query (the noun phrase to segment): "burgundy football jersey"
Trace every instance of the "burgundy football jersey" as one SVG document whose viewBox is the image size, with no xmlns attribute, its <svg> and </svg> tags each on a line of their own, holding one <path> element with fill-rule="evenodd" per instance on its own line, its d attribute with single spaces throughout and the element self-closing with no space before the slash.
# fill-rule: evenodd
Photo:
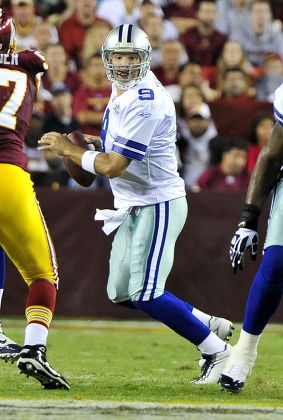
<svg viewBox="0 0 283 420">
<path fill-rule="evenodd" d="M 7 163 L 14 164 L 21 167 L 26 170 L 27 159 L 23 151 L 23 143 L 28 130 L 31 119 L 34 101 L 35 101 L 41 74 L 46 71 L 47 65 L 44 57 L 40 52 L 32 50 L 27 50 L 12 54 L 0 54 L 0 163 Z"/>
</svg>

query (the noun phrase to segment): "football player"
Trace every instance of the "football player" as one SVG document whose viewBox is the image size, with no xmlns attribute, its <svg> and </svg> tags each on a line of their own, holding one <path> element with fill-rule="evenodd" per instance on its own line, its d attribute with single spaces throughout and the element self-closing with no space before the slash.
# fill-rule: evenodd
<svg viewBox="0 0 283 420">
<path fill-rule="evenodd" d="M 28 292 L 25 311 L 27 323 L 23 348 L 18 356 L 17 364 L 20 372 L 36 378 L 46 389 L 57 388 L 70 389 L 64 377 L 50 367 L 46 359 L 46 345 L 48 330 L 54 310 L 58 283 L 58 269 L 55 252 L 49 232 L 38 203 L 29 174 L 26 169 L 27 159 L 23 151 L 23 144 L 31 119 L 33 105 L 36 97 L 41 75 L 46 71 L 47 65 L 44 58 L 40 52 L 31 50 L 15 53 L 15 29 L 12 19 L 0 9 L 0 245 L 19 271 L 28 287 Z"/>
<path fill-rule="evenodd" d="M 271 138 L 267 143 L 259 156 L 251 177 L 246 198 L 246 203 L 243 208 L 237 230 L 231 242 L 230 249 L 231 265 L 235 272 L 242 267 L 243 257 L 247 250 L 251 251 L 251 255 L 254 260 L 257 253 L 258 237 L 257 230 L 258 220 L 263 205 L 273 188 L 273 199 L 264 247 L 264 255 L 260 266 L 253 280 L 246 305 L 243 325 L 238 342 L 234 347 L 220 380 L 221 387 L 229 391 L 236 392 L 242 389 L 254 366 L 257 355 L 257 350 L 261 335 L 270 318 L 278 307 L 282 296 L 283 288 L 283 215 L 282 211 L 283 205 L 283 100 L 283 84 L 275 91 L 274 112 L 276 123 Z"/>
<path fill-rule="evenodd" d="M 109 298 L 115 303 L 141 310 L 150 316 L 162 322 L 197 346 L 203 356 L 201 376 L 194 382 L 198 384 L 216 383 L 230 353 L 231 346 L 223 341 L 231 334 L 231 321 L 209 316 L 165 290 L 165 284 L 173 264 L 175 243 L 184 225 L 187 215 L 187 203 L 184 183 L 177 171 L 176 148 L 176 127 L 175 108 L 172 98 L 150 70 L 151 45 L 145 32 L 138 27 L 130 24 L 125 24 L 113 29 L 106 38 L 102 54 L 107 76 L 113 83 L 112 93 L 102 122 L 101 139 L 103 152 L 89 151 L 72 144 L 64 136 L 53 132 L 45 134 L 40 141 L 40 150 L 52 150 L 58 154 L 67 157 L 87 171 L 109 177 L 117 211 L 97 211 L 96 219 L 105 221 L 104 230 L 107 234 L 119 226 L 113 241 L 110 259 L 110 271 L 107 289 Z M 214 333 L 211 329 L 215 330 L 221 337 Z"/>
<path fill-rule="evenodd" d="M 16 343 L 4 334 L 2 326 L 2 322 L 0 320 L 0 358 L 6 361 L 10 360 L 12 363 L 17 359 L 22 348 Z M 2 248 L 0 248 L 0 310 L 1 308 L 2 298 L 5 284 L 6 268 L 6 259 L 5 254 Z"/>
</svg>

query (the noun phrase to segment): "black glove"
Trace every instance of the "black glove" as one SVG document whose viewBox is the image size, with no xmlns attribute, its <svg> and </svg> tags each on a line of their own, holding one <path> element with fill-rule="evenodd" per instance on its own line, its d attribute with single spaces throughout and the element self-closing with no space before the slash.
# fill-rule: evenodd
<svg viewBox="0 0 283 420">
<path fill-rule="evenodd" d="M 251 257 L 254 261 L 256 259 L 258 244 L 257 223 L 260 212 L 257 206 L 249 204 L 245 204 L 241 213 L 241 216 L 237 231 L 235 233 L 231 241 L 230 248 L 230 257 L 231 265 L 235 274 L 238 268 L 242 270 L 243 268 L 242 261 L 245 253 L 249 248 L 251 251 Z"/>
</svg>

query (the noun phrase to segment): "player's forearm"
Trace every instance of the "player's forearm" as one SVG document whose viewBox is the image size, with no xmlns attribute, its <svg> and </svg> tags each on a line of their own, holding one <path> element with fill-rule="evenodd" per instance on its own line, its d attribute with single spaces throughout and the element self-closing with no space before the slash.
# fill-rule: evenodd
<svg viewBox="0 0 283 420">
<path fill-rule="evenodd" d="M 82 168 L 90 172 L 101 175 L 105 176 L 108 178 L 114 178 L 122 175 L 125 170 L 130 163 L 130 159 L 116 153 L 112 152 L 108 153 L 93 151 L 88 151 L 83 154 L 81 161 Z"/>
<path fill-rule="evenodd" d="M 278 177 L 278 173 L 283 163 L 283 129 L 278 123 L 274 129 L 272 137 L 268 144 L 264 148 L 260 154 L 250 180 L 249 186 L 246 198 L 246 203 L 256 205 L 260 209 L 261 209 L 266 199 L 275 185 Z"/>
</svg>

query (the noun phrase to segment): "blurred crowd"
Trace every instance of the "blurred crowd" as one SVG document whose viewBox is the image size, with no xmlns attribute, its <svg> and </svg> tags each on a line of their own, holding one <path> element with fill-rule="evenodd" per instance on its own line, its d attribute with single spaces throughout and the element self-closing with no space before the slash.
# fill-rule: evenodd
<svg viewBox="0 0 283 420">
<path fill-rule="evenodd" d="M 275 90 L 283 81 L 283 0 L 64 0 L 15 0 L 3 1 L 1 6 L 13 16 L 17 31 L 17 50 L 36 48 L 45 55 L 49 68 L 43 79 L 25 146 L 29 161 L 29 167 L 35 186 L 49 186 L 55 189 L 63 187 L 78 187 L 69 177 L 60 158 L 54 156 L 49 152 L 43 154 L 36 149 L 38 140 L 44 132 L 55 131 L 67 133 L 77 129 L 89 134 L 99 135 L 101 122 L 111 91 L 111 87 L 106 77 L 100 53 L 103 42 L 111 28 L 123 23 L 137 24 L 148 34 L 152 47 L 151 69 L 168 90 L 176 104 L 178 133 L 177 138 L 179 169 L 188 190 L 238 191 L 247 187 L 249 177 L 261 149 L 271 135 L 274 123 L 272 105 Z M 95 187 L 107 187 L 104 181 L 98 177 Z"/>
</svg>

